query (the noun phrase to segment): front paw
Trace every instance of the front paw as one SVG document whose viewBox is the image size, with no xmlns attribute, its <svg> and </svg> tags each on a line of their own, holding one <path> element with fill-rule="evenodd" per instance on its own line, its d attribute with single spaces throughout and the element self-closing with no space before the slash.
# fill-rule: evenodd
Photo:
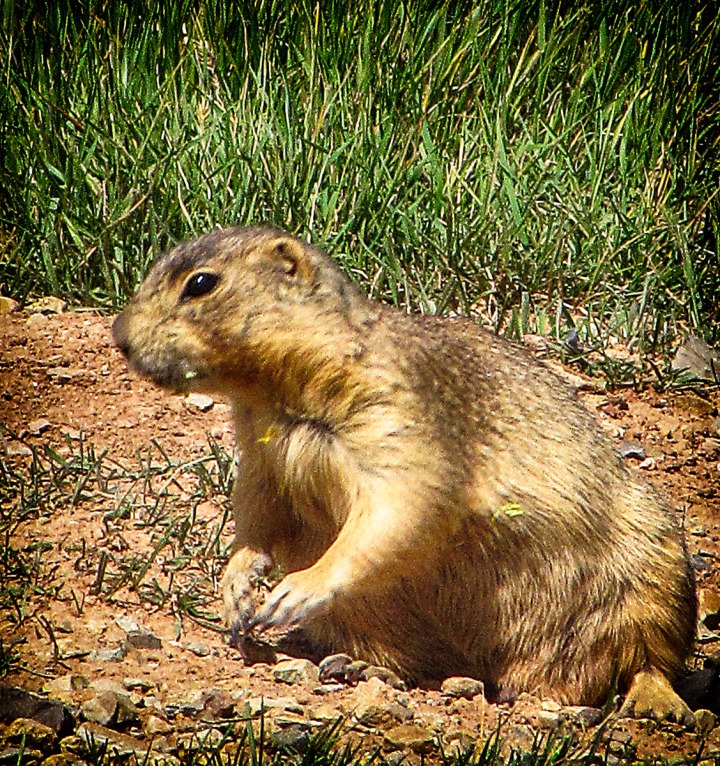
<svg viewBox="0 0 720 766">
<path fill-rule="evenodd" d="M 264 606 L 250 622 L 250 629 L 257 633 L 273 628 L 289 631 L 299 627 L 330 608 L 334 598 L 332 591 L 315 577 L 309 575 L 307 570 L 289 574 L 272 590 Z"/>
<path fill-rule="evenodd" d="M 225 621 L 231 632 L 231 645 L 240 646 L 243 638 L 248 632 L 251 621 L 255 615 L 256 605 L 260 600 L 263 589 L 263 580 L 272 567 L 272 561 L 267 554 L 247 548 L 241 548 L 231 557 L 223 577 L 221 585 L 224 603 Z"/>
</svg>

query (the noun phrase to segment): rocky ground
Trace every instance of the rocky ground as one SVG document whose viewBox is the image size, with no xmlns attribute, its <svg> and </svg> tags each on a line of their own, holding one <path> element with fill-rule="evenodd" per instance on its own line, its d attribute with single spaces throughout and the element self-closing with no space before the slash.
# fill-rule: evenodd
<svg viewBox="0 0 720 766">
<path fill-rule="evenodd" d="M 32 763 L 58 752 L 51 764 L 94 760 L 86 741 L 106 742 L 120 753 L 152 754 L 173 763 L 202 739 L 230 757 L 250 725 L 258 733 L 261 714 L 269 748 L 304 750 L 318 732 L 340 720 L 338 736 L 369 751 L 377 746 L 389 762 L 431 760 L 473 745 L 480 748 L 499 731 L 498 749 L 531 749 L 539 734 L 579 756 L 593 748 L 610 763 L 661 756 L 691 758 L 698 752 L 720 754 L 720 730 L 712 713 L 703 713 L 695 730 L 644 720 L 619 719 L 612 711 L 566 707 L 524 695 L 512 705 L 487 704 L 480 687 L 469 679 L 452 679 L 438 689 L 407 689 L 389 673 L 336 658 L 319 667 L 289 658 L 248 667 L 226 643 L 218 618 L 218 584 L 232 532 L 225 492 L 232 473 L 232 438 L 227 404 L 201 398 L 185 399 L 164 393 L 131 374 L 110 341 L 110 319 L 88 312 L 51 314 L 19 312 L 0 317 L 0 534 L 0 730 L 0 763 Z M 716 385 L 661 392 L 652 388 L 605 391 L 602 379 L 587 379 L 566 371 L 628 461 L 672 498 L 686 530 L 697 576 L 703 616 L 694 664 L 717 651 L 720 599 L 717 560 L 720 550 L 720 434 Z"/>
</svg>

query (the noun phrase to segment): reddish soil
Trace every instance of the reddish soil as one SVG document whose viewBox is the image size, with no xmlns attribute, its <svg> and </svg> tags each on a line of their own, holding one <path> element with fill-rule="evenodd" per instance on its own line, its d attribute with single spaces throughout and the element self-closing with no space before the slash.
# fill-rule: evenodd
<svg viewBox="0 0 720 766">
<path fill-rule="evenodd" d="M 298 710 L 287 704 L 278 726 L 297 720 L 332 720 L 335 711 L 348 715 L 364 694 L 410 710 L 408 721 L 434 733 L 445 745 L 482 740 L 505 718 L 504 731 L 521 745 L 527 723 L 547 729 L 556 705 L 524 697 L 513 707 L 487 705 L 482 698 L 451 700 L 430 689 L 399 692 L 377 681 L 318 694 L 312 685 L 278 685 L 268 664 L 246 667 L 211 619 L 219 607 L 217 584 L 232 531 L 225 495 L 202 489 L 202 477 L 188 467 L 169 468 L 163 453 L 174 463 L 200 460 L 209 454 L 208 435 L 230 454 L 232 442 L 228 405 L 217 402 L 205 413 L 130 373 L 110 338 L 110 319 L 88 312 L 45 316 L 17 313 L 0 318 L 0 460 L 0 518 L 5 564 L 0 570 L 0 586 L 16 595 L 0 598 L 0 637 L 11 668 L 2 682 L 37 690 L 44 688 L 77 706 L 94 694 L 92 689 L 68 689 L 70 673 L 91 681 L 144 679 L 146 690 L 130 692 L 140 709 L 139 737 L 151 714 L 166 719 L 172 703 L 213 687 L 230 693 L 238 704 L 256 698 L 294 697 Z M 695 662 L 716 651 L 718 622 L 720 588 L 717 561 L 720 550 L 720 436 L 717 419 L 720 394 L 712 390 L 659 393 L 653 389 L 598 392 L 580 392 L 617 444 L 631 440 L 641 443 L 652 461 L 629 460 L 672 499 L 685 526 L 690 553 L 700 554 L 707 567 L 696 572 L 705 622 Z M 720 728 L 693 733 L 673 724 L 619 720 L 610 723 L 618 742 L 631 733 L 638 758 L 658 753 L 691 756 L 705 737 L 705 752 L 720 752 Z M 121 661 L 106 661 L 89 652 L 117 647 L 125 640 L 128 615 L 160 639 L 161 648 L 131 648 Z M 383 743 L 383 731 L 402 722 L 393 712 L 355 728 L 348 736 Z M 20 504 L 20 480 L 27 499 L 35 475 L 45 495 L 33 508 Z M 96 468 L 61 475 L 59 459 L 78 461 L 81 449 L 84 462 Z M 170 718 L 174 731 L 195 724 L 188 715 Z M 165 468 L 147 479 L 139 475 L 147 461 Z M 177 532 L 172 520 L 186 520 L 188 533 Z M 117 586 L 124 571 L 138 575 Z M 49 458 L 45 447 L 51 446 L 60 458 Z M 33 470 L 32 448 L 41 458 Z"/>
</svg>

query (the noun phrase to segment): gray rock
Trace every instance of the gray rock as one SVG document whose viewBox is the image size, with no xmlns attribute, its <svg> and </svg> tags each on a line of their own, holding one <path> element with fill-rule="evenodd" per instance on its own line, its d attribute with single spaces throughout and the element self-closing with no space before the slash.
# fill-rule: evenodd
<svg viewBox="0 0 720 766">
<path fill-rule="evenodd" d="M 25 310 L 31 314 L 61 314 L 67 309 L 67 302 L 59 298 L 51 296 L 46 296 L 25 305 Z"/>
<path fill-rule="evenodd" d="M 86 689 L 90 687 L 90 682 L 86 677 L 75 673 L 69 673 L 49 680 L 44 683 L 42 687 L 42 692 L 55 697 L 61 697 L 71 691 Z"/>
<path fill-rule="evenodd" d="M 333 704 L 320 704 L 309 707 L 307 712 L 311 722 L 322 725 L 331 725 L 343 719 L 342 713 Z"/>
<path fill-rule="evenodd" d="M 80 757 L 86 752 L 86 744 L 85 740 L 74 734 L 62 739 L 59 744 L 61 754 L 74 757 Z"/>
<path fill-rule="evenodd" d="M 203 716 L 212 720 L 224 719 L 232 717 L 235 713 L 235 702 L 227 691 L 214 688 L 204 693 L 203 698 Z"/>
<path fill-rule="evenodd" d="M 111 691 L 108 690 L 100 692 L 92 698 L 83 703 L 81 707 L 81 714 L 85 720 L 105 726 L 109 726 L 114 721 L 118 706 L 117 696 Z"/>
<path fill-rule="evenodd" d="M 319 681 L 324 684 L 330 681 L 337 681 L 342 683 L 347 681 L 347 671 L 348 667 L 352 662 L 352 658 L 346 654 L 339 653 L 326 657 L 320 662 L 319 669 Z"/>
<path fill-rule="evenodd" d="M 390 702 L 387 707 L 388 712 L 398 721 L 405 723 L 407 723 L 413 720 L 414 716 L 413 712 L 407 706 L 394 702 Z"/>
<path fill-rule="evenodd" d="M 135 649 L 154 650 L 160 650 L 162 647 L 162 640 L 147 630 L 131 631 L 126 636 L 126 645 Z"/>
<path fill-rule="evenodd" d="M 206 412 L 212 409 L 214 405 L 214 400 L 208 395 L 196 393 L 190 393 L 186 398 L 186 402 L 192 410 L 193 408 L 202 412 Z"/>
<path fill-rule="evenodd" d="M 302 714 L 293 713 L 281 710 L 275 710 L 270 714 L 270 719 L 274 725 L 283 728 L 287 728 L 292 726 L 299 727 L 305 730 L 309 730 L 313 724 Z"/>
<path fill-rule="evenodd" d="M 52 701 L 17 687 L 6 686 L 0 688 L 0 723 L 10 723 L 19 718 L 32 719 L 49 727 L 55 731 L 58 736 L 71 732 L 74 726 L 74 717 L 66 706 L 56 701 Z"/>
<path fill-rule="evenodd" d="M 269 740 L 272 747 L 281 751 L 288 751 L 298 753 L 304 753 L 307 749 L 309 742 L 309 733 L 304 727 L 294 725 L 271 733 Z"/>
<path fill-rule="evenodd" d="M 642 444 L 636 441 L 623 441 L 618 448 L 618 452 L 622 458 L 627 459 L 632 458 L 642 460 L 646 458 L 647 454 Z"/>
<path fill-rule="evenodd" d="M 152 737 L 156 735 L 164 735 L 169 733 L 173 730 L 171 725 L 161 717 L 154 715 L 149 715 L 144 723 L 143 729 L 146 735 Z"/>
<path fill-rule="evenodd" d="M 346 679 L 349 684 L 357 684 L 361 679 L 361 675 L 368 666 L 370 664 L 361 660 L 354 660 L 346 667 Z"/>
<path fill-rule="evenodd" d="M 26 322 L 26 326 L 29 331 L 40 330 L 46 327 L 48 323 L 48 318 L 44 315 L 39 313 L 37 314 L 33 314 L 28 318 Z"/>
<path fill-rule="evenodd" d="M 303 707 L 292 697 L 255 697 L 248 700 L 244 703 L 244 708 L 241 712 L 247 711 L 251 717 L 255 717 L 260 716 L 261 712 L 273 709 L 278 709 L 299 714 L 303 714 Z"/>
<path fill-rule="evenodd" d="M 72 621 L 67 618 L 61 619 L 55 624 L 54 628 L 57 633 L 72 634 L 76 631 Z"/>
<path fill-rule="evenodd" d="M 130 615 L 119 615 L 115 617 L 115 622 L 125 633 L 140 632 L 142 628 L 136 618 Z"/>
<path fill-rule="evenodd" d="M 449 697 L 471 699 L 480 694 L 484 694 L 484 684 L 480 681 L 467 677 L 451 677 L 444 680 L 441 687 L 441 694 Z"/>
<path fill-rule="evenodd" d="M 16 312 L 20 310 L 20 304 L 15 300 L 9 297 L 4 296 L 0 296 L 0 316 L 8 315 L 8 314 Z"/>
<path fill-rule="evenodd" d="M 121 682 L 111 679 L 100 678 L 92 684 L 92 688 L 97 692 L 102 692 L 109 691 L 118 694 L 124 694 L 126 690 L 124 688 Z"/>
<path fill-rule="evenodd" d="M 192 694 L 173 693 L 168 695 L 165 701 L 165 710 L 168 715 L 173 717 L 178 714 L 193 718 L 198 716 L 202 713 L 204 706 L 203 692 L 199 691 Z"/>
<path fill-rule="evenodd" d="M 586 706 L 569 706 L 564 709 L 572 718 L 575 721 L 586 727 L 593 727 L 599 725 L 602 721 L 604 717 L 602 709 Z"/>
<path fill-rule="evenodd" d="M 559 727 L 563 723 L 566 718 L 564 714 L 560 711 L 540 710 L 537 714 L 537 723 L 540 728 L 553 730 Z"/>
<path fill-rule="evenodd" d="M 104 726 L 114 725 L 125 726 L 134 722 L 138 719 L 137 708 L 131 700 L 128 695 L 109 689 L 104 689 L 83 704 L 80 711 L 86 720 Z"/>
<path fill-rule="evenodd" d="M 503 737 L 506 742 L 519 752 L 532 751 L 537 745 L 538 734 L 536 730 L 528 725 L 522 724 L 511 724 L 503 728 Z M 605 757 L 603 752 L 603 758 Z"/>
<path fill-rule="evenodd" d="M 46 370 L 47 376 L 57 383 L 67 383 L 83 375 L 81 370 L 62 367 L 54 367 Z"/>
<path fill-rule="evenodd" d="M 5 451 L 8 457 L 27 457 L 32 455 L 33 453 L 32 449 L 26 445 L 21 443 L 12 442 L 8 444 L 7 443 Z"/>
<path fill-rule="evenodd" d="M 346 709 L 358 723 L 371 727 L 385 726 L 400 723 L 405 723 L 408 719 L 407 715 L 410 711 L 392 700 L 388 699 L 388 694 L 393 695 L 389 688 L 377 678 L 373 678 L 366 682 L 360 682 L 345 705 Z"/>
<path fill-rule="evenodd" d="M 107 662 L 120 662 L 126 657 L 126 649 L 122 644 L 114 648 L 100 649 L 91 651 L 88 658 L 92 661 Z"/>
<path fill-rule="evenodd" d="M 202 642 L 193 642 L 193 643 L 186 644 L 184 648 L 199 657 L 206 657 L 211 655 L 212 651 L 210 647 L 206 643 Z"/>
<path fill-rule="evenodd" d="M 326 683 L 320 685 L 313 688 L 313 693 L 318 695 L 322 695 L 331 694 L 342 690 L 345 686 L 341 683 Z"/>
<path fill-rule="evenodd" d="M 139 678 L 130 677 L 122 679 L 122 684 L 123 688 L 129 691 L 139 691 L 145 693 L 155 688 L 155 683 L 147 679 Z"/>
<path fill-rule="evenodd" d="M 391 670 L 387 668 L 378 666 L 368 665 L 359 673 L 359 680 L 366 681 L 372 678 L 378 678 L 393 688 L 399 690 L 403 691 L 407 689 L 405 682 Z"/>
<path fill-rule="evenodd" d="M 52 425 L 48 420 L 40 418 L 42 419 L 37 419 L 30 422 L 27 427 L 30 434 L 35 436 L 39 436 L 52 427 Z"/>
<path fill-rule="evenodd" d="M 123 693 L 116 693 L 117 704 L 116 717 L 116 725 L 123 727 L 135 723 L 138 719 L 138 712 L 137 708 L 128 695 Z"/>
<path fill-rule="evenodd" d="M 303 684 L 316 685 L 319 680 L 319 670 L 317 666 L 309 660 L 303 659 L 293 659 L 279 662 L 272 670 L 274 680 L 289 684 Z"/>
<path fill-rule="evenodd" d="M 704 557 L 698 554 L 691 554 L 689 557 L 689 561 L 692 568 L 696 571 L 705 571 L 711 569 L 709 564 Z"/>
<path fill-rule="evenodd" d="M 679 347 L 671 364 L 672 369 L 683 374 L 686 378 L 713 381 L 720 377 L 720 352 L 710 346 L 700 338 L 691 333 Z"/>
</svg>

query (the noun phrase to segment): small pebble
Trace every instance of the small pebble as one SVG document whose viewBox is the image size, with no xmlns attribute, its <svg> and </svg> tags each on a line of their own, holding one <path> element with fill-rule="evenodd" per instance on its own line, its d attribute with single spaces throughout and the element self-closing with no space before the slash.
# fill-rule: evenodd
<svg viewBox="0 0 720 766">
<path fill-rule="evenodd" d="M 604 718 L 602 709 L 586 706 L 568 706 L 564 710 L 571 715 L 574 720 L 586 727 L 593 727 L 598 725 Z"/>
<path fill-rule="evenodd" d="M 5 741 L 13 744 L 22 742 L 28 748 L 36 749 L 46 752 L 54 746 L 56 738 L 56 733 L 54 729 L 33 719 L 23 718 L 16 718 L 9 726 L 5 732 Z"/>
<path fill-rule="evenodd" d="M 102 691 L 94 697 L 86 701 L 81 707 L 81 712 L 82 716 L 85 720 L 105 726 L 109 726 L 114 721 L 118 706 L 117 696 L 111 691 Z"/>
<path fill-rule="evenodd" d="M 158 716 L 154 715 L 149 715 L 145 721 L 143 728 L 145 734 L 151 737 L 154 735 L 162 735 L 170 733 L 173 729 L 171 725 L 166 721 Z"/>
<path fill-rule="evenodd" d="M 102 649 L 92 650 L 89 655 L 90 661 L 109 662 L 119 662 L 123 660 L 126 654 L 126 650 L 124 646 L 121 645 L 115 648 Z"/>
<path fill-rule="evenodd" d="M 211 649 L 206 643 L 202 642 L 193 642 L 195 643 L 190 643 L 185 646 L 187 650 L 199 657 L 208 657 L 211 653 Z"/>
<path fill-rule="evenodd" d="M 135 691 L 147 692 L 155 687 L 155 683 L 147 679 L 130 677 L 122 679 L 122 685 L 126 690 Z"/>
<path fill-rule="evenodd" d="M 67 302 L 59 298 L 52 296 L 47 296 L 34 301 L 26 305 L 26 310 L 31 314 L 61 314 L 67 309 Z"/>
<path fill-rule="evenodd" d="M 160 638 L 149 632 L 141 631 L 134 631 L 127 634 L 126 639 L 127 646 L 137 649 L 154 650 L 158 650 L 162 648 L 162 643 Z"/>
<path fill-rule="evenodd" d="M 705 737 L 708 734 L 716 727 L 718 719 L 717 715 L 711 711 L 706 709 L 700 709 L 694 712 L 695 718 L 695 729 L 698 734 Z"/>
<path fill-rule="evenodd" d="M 287 750 L 292 752 L 301 753 L 306 752 L 309 742 L 309 732 L 300 726 L 291 726 L 274 732 L 270 736 L 270 743 L 276 750 Z"/>
<path fill-rule="evenodd" d="M 32 449 L 26 445 L 16 442 L 12 442 L 6 446 L 6 453 L 8 457 L 26 457 L 32 455 Z"/>
<path fill-rule="evenodd" d="M 347 680 L 347 671 L 348 667 L 352 662 L 352 658 L 346 654 L 339 653 L 325 657 L 320 663 L 319 668 L 319 680 L 323 683 L 334 680 L 343 682 Z"/>
<path fill-rule="evenodd" d="M 433 750 L 434 744 L 434 737 L 431 731 L 423 727 L 416 724 L 402 724 L 392 728 L 385 733 L 384 740 L 386 747 L 396 750 L 409 750 L 416 753 L 423 754 L 428 754 Z"/>
<path fill-rule="evenodd" d="M 696 571 L 705 571 L 710 569 L 710 565 L 701 555 L 697 554 L 691 554 L 689 557 L 690 564 L 692 568 Z"/>
<path fill-rule="evenodd" d="M 618 448 L 618 452 L 622 458 L 626 459 L 631 458 L 643 460 L 647 457 L 646 452 L 642 444 L 636 441 L 623 441 Z"/>
<path fill-rule="evenodd" d="M 308 684 L 317 685 L 319 678 L 319 668 L 307 659 L 293 659 L 279 662 L 273 669 L 272 673 L 275 680 L 288 684 Z"/>
<path fill-rule="evenodd" d="M 20 309 L 20 304 L 13 299 L 6 296 L 0 296 L 0 316 L 5 315 L 16 312 Z"/>
<path fill-rule="evenodd" d="M 30 434 L 34 436 L 38 436 L 42 434 L 51 428 L 52 424 L 48 420 L 44 419 L 37 419 L 30 422 L 27 427 Z"/>
<path fill-rule="evenodd" d="M 194 393 L 190 393 L 186 398 L 186 402 L 189 407 L 203 412 L 207 412 L 213 408 L 215 401 L 209 396 L 204 394 Z"/>
<path fill-rule="evenodd" d="M 477 695 L 484 693 L 484 684 L 476 679 L 465 677 L 451 677 L 444 680 L 441 687 L 442 694 L 448 697 L 471 699 Z"/>
</svg>

